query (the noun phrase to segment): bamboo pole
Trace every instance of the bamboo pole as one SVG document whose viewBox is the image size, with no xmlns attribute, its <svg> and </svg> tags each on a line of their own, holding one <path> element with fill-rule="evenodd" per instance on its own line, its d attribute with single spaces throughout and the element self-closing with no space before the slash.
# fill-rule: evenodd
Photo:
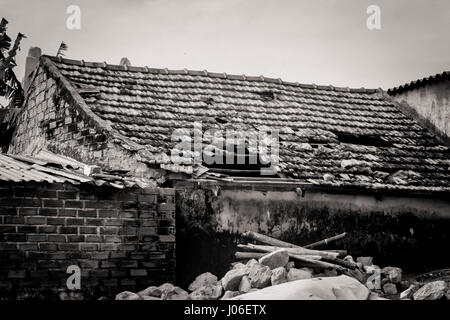
<svg viewBox="0 0 450 320">
<path fill-rule="evenodd" d="M 251 251 L 255 251 L 270 252 L 275 251 L 280 249 L 284 249 L 288 251 L 288 253 L 296 255 L 313 255 L 330 258 L 336 258 L 340 254 L 333 252 L 323 251 L 306 249 L 301 247 L 295 248 L 283 248 L 272 246 L 259 245 L 249 244 L 245 245 L 239 244 L 238 247 L 242 249 L 245 249 Z"/>
<path fill-rule="evenodd" d="M 309 248 L 309 249 L 317 247 L 322 245 L 331 243 L 332 242 L 343 238 L 346 236 L 346 232 L 343 233 L 329 238 L 324 239 L 314 243 L 304 246 L 304 248 Z"/>
<path fill-rule="evenodd" d="M 299 247 L 299 246 L 286 242 L 270 237 L 265 235 L 250 231 L 246 231 L 248 232 L 243 233 L 243 236 L 252 240 L 258 241 L 272 246 L 290 248 L 295 248 Z"/>
</svg>

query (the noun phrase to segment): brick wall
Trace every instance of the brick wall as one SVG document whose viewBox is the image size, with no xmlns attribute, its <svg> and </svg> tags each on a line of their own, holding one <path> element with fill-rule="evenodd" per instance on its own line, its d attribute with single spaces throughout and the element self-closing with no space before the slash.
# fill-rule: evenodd
<svg viewBox="0 0 450 320">
<path fill-rule="evenodd" d="M 87 111 L 77 105 L 69 96 L 68 90 L 51 77 L 46 69 L 42 66 L 36 70 L 36 75 L 30 87 L 25 105 L 19 117 L 18 124 L 13 136 L 8 152 L 12 154 L 32 154 L 40 149 L 44 149 L 73 158 L 86 164 L 97 165 L 107 169 L 122 170 L 128 170 L 136 176 L 146 180 L 154 180 L 164 174 L 162 170 L 150 168 L 139 160 L 135 153 L 122 147 L 121 142 L 114 139 L 108 130 L 99 125 L 92 117 L 92 111 Z"/>
<path fill-rule="evenodd" d="M 89 185 L 76 186 L 68 184 L 29 183 L 25 184 L 0 182 L 0 298 L 55 297 L 58 291 L 66 288 L 67 270 L 68 265 L 78 265 L 81 269 L 81 285 L 84 296 L 94 298 L 102 295 L 111 296 L 122 290 L 141 290 L 148 286 L 174 280 L 175 268 L 175 218 L 174 191 L 170 189 L 136 189 L 120 190 L 107 187 L 97 187 Z"/>
</svg>

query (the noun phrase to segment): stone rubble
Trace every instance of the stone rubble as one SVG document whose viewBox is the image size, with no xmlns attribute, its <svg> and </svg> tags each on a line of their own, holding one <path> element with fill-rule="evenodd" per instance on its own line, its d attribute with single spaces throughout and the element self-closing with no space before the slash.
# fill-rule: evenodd
<svg viewBox="0 0 450 320">
<path fill-rule="evenodd" d="M 262 254 L 260 259 L 243 259 L 232 264 L 228 272 L 220 279 L 214 274 L 207 272 L 198 275 L 188 287 L 188 291 L 169 283 L 162 284 L 158 287 L 151 286 L 137 293 L 125 291 L 116 295 L 116 300 L 214 300 L 239 299 L 241 295 L 246 295 L 271 287 L 275 289 L 266 292 L 278 292 L 277 286 L 289 288 L 285 284 L 295 282 L 299 285 L 304 284 L 305 288 L 295 288 L 293 292 L 301 292 L 300 296 L 307 296 L 305 290 L 311 290 L 311 298 L 316 293 L 313 284 L 318 283 L 310 280 L 333 279 L 343 279 L 342 276 L 355 279 L 369 291 L 366 299 L 373 300 L 400 299 L 405 300 L 427 300 L 450 299 L 450 286 L 446 281 L 420 282 L 409 279 L 404 279 L 402 269 L 391 266 L 380 268 L 373 263 L 373 257 L 359 257 L 355 259 L 350 255 L 333 260 L 342 265 L 349 266 L 344 268 L 330 264 L 325 266 L 313 263 L 309 266 L 301 260 L 291 259 L 290 251 L 283 248 Z M 352 298 L 354 294 L 343 287 L 338 287 L 338 280 L 333 290 L 338 293 L 337 298 Z M 262 294 L 248 296 L 251 297 L 266 296 Z M 333 285 L 327 282 L 327 286 Z"/>
</svg>

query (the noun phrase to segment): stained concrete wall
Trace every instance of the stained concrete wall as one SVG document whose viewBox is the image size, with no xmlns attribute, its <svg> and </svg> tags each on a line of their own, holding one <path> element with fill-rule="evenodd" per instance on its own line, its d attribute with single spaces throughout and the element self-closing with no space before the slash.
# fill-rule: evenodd
<svg viewBox="0 0 450 320">
<path fill-rule="evenodd" d="M 401 103 L 406 103 L 413 108 L 417 112 L 419 116 L 427 120 L 437 129 L 439 133 L 448 138 L 450 138 L 450 80 L 446 80 L 438 83 L 429 84 L 423 87 L 411 89 L 394 95 L 394 99 Z"/>
<path fill-rule="evenodd" d="M 301 245 L 308 244 L 345 231 L 349 235 L 339 242 L 328 246 L 329 249 L 347 249 L 352 256 L 371 255 L 375 257 L 375 262 L 381 265 L 399 265 L 410 271 L 419 271 L 450 263 L 448 255 L 442 254 L 450 244 L 450 201 L 441 197 L 378 194 L 306 190 L 303 196 L 290 189 L 271 191 L 269 185 L 266 190 L 242 190 L 237 187 L 222 190 L 215 196 L 215 191 L 204 188 L 177 188 L 177 266 L 177 279 L 181 284 L 188 283 L 200 272 L 209 271 L 221 276 L 225 273 L 231 262 L 235 261 L 234 254 L 238 242 L 249 241 L 240 237 L 241 232 L 249 230 L 258 232 Z"/>
</svg>

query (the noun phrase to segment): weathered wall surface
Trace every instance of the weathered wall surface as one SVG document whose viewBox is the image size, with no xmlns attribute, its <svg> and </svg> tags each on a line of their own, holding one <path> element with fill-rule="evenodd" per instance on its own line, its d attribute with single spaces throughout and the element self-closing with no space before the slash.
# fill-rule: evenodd
<svg viewBox="0 0 450 320">
<path fill-rule="evenodd" d="M 174 281 L 175 271 L 175 209 L 173 189 L 136 189 L 122 190 L 84 185 L 76 186 L 65 184 L 45 184 L 33 183 L 21 184 L 0 182 L 0 298 L 55 297 L 58 289 L 66 290 L 67 270 L 68 265 L 78 265 L 81 269 L 81 290 L 86 298 L 97 298 L 102 295 L 112 296 L 124 290 L 141 290 L 150 285 L 157 285 L 169 281 Z"/>
<path fill-rule="evenodd" d="M 444 265 L 450 263 L 450 257 L 442 254 L 450 244 L 450 204 L 449 200 L 398 196 L 386 196 L 378 199 L 372 195 L 357 195 L 307 191 L 303 197 L 292 191 L 263 191 L 241 190 L 224 190 L 216 197 L 212 191 L 200 189 L 186 189 L 180 188 L 177 192 L 177 260 L 182 269 L 177 271 L 178 279 L 187 283 L 198 273 L 205 271 L 216 272 L 221 277 L 234 258 L 237 240 L 248 241 L 240 238 L 239 234 L 248 230 L 264 233 L 277 238 L 302 245 L 308 244 L 345 231 L 349 235 L 335 245 L 330 245 L 329 249 L 347 249 L 353 256 L 370 255 L 375 256 L 375 262 L 381 265 L 388 264 L 399 265 L 411 270 L 422 270 L 440 263 Z"/>
<path fill-rule="evenodd" d="M 405 91 L 393 96 L 395 100 L 401 103 L 405 103 L 414 108 L 418 115 L 431 123 L 440 133 L 450 139 L 450 81 L 446 80 L 438 83 L 429 84 L 425 86 Z"/>
<path fill-rule="evenodd" d="M 98 165 L 110 169 L 128 170 L 138 177 L 151 181 L 160 177 L 162 173 L 150 168 L 145 164 L 137 160 L 134 153 L 123 148 L 112 140 L 107 131 L 93 124 L 92 120 L 78 108 L 69 103 L 65 93 L 59 87 L 55 80 L 48 75 L 44 68 L 40 67 L 34 80 L 31 85 L 27 102 L 22 112 L 8 152 L 12 154 L 31 154 L 43 148 L 58 154 L 70 157 L 87 164 Z"/>
</svg>

